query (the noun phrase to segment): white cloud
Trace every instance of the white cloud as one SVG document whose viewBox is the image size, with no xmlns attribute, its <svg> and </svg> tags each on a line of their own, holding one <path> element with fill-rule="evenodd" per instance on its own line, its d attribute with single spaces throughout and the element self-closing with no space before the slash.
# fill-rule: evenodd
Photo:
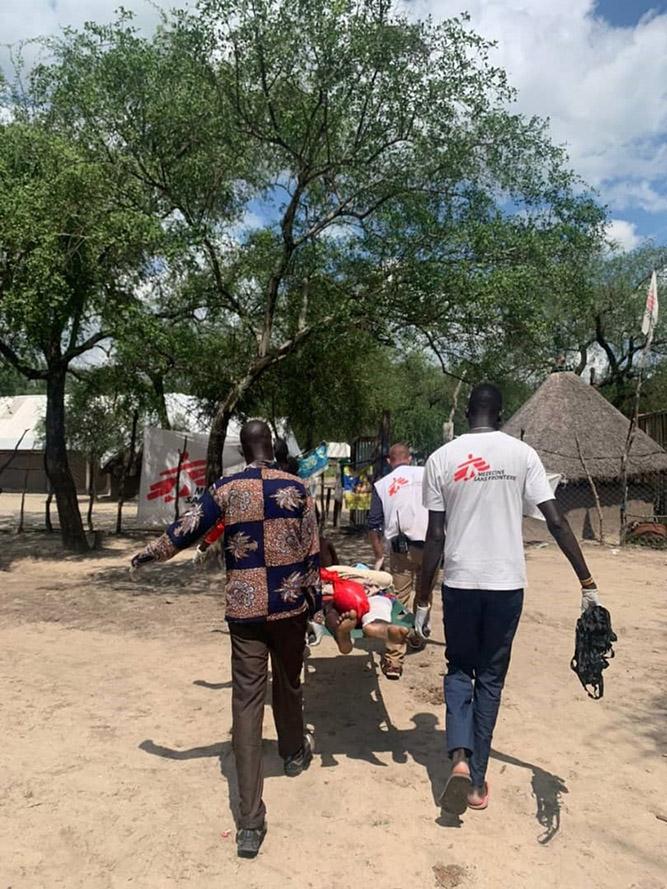
<svg viewBox="0 0 667 889">
<path fill-rule="evenodd" d="M 619 210 L 623 210 L 637 208 L 649 213 L 661 213 L 667 211 L 667 188 L 656 186 L 647 180 L 635 179 L 607 184 L 605 188 L 605 197 Z"/>
<path fill-rule="evenodd" d="M 606 233 L 608 240 L 614 244 L 617 250 L 624 252 L 631 250 L 638 246 L 642 240 L 637 232 L 635 224 L 622 219 L 611 219 L 606 228 Z"/>
<path fill-rule="evenodd" d="M 120 6 L 135 14 L 135 24 L 140 28 L 147 31 L 153 30 L 161 18 L 157 7 L 167 10 L 188 5 L 187 0 L 169 0 L 165 2 L 146 0 L 127 0 L 121 3 L 117 0 L 36 0 L 19 0 L 19 2 L 4 2 L 0 4 L 0 40 L 3 45 L 0 49 L 0 63 L 5 70 L 9 70 L 9 53 L 4 45 L 17 46 L 20 42 L 57 34 L 66 26 L 79 27 L 89 21 L 104 23 L 113 21 Z M 34 45 L 27 45 L 24 49 L 24 60 L 29 63 L 36 59 L 39 49 Z"/>
<path fill-rule="evenodd" d="M 506 69 L 518 93 L 518 110 L 549 117 L 554 140 L 566 144 L 575 169 L 591 184 L 600 188 L 604 199 L 622 196 L 622 205 L 657 212 L 666 209 L 667 199 L 656 186 L 667 174 L 667 14 L 644 16 L 633 28 L 614 27 L 595 14 L 595 0 L 403 0 L 401 5 L 413 15 L 431 14 L 437 19 L 457 15 L 463 7 L 471 13 L 471 26 L 485 37 L 499 41 L 492 60 Z M 622 190 L 607 188 L 622 179 Z"/>
</svg>

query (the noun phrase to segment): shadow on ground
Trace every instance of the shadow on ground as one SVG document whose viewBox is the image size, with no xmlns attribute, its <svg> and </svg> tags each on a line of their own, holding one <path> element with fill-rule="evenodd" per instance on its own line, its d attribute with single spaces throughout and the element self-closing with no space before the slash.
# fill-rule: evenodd
<svg viewBox="0 0 667 889">
<path fill-rule="evenodd" d="M 319 657 L 306 662 L 306 721 L 313 729 L 317 753 L 324 769 L 338 767 L 342 757 L 364 761 L 372 768 L 388 769 L 387 754 L 395 764 L 404 764 L 411 760 L 424 768 L 430 785 L 433 802 L 436 808 L 449 772 L 445 734 L 436 715 L 430 712 L 416 712 L 411 716 L 412 728 L 400 729 L 393 724 L 383 700 L 377 663 L 369 649 L 363 657 Z M 494 750 L 492 759 L 529 771 L 532 792 L 536 802 L 536 819 L 543 831 L 537 838 L 540 845 L 550 842 L 559 831 L 561 822 L 561 797 L 569 791 L 561 778 L 536 765 Z M 183 750 L 175 750 L 147 740 L 138 745 L 147 753 L 175 760 L 186 760 L 203 757 L 219 757 L 222 775 L 228 780 L 231 811 L 237 814 L 238 798 L 233 754 L 229 741 Z M 275 742 L 265 741 L 265 777 L 275 777 L 283 773 Z M 435 821 L 443 827 L 459 827 L 463 824 L 459 818 L 442 813 Z M 195 685 L 213 690 L 229 689 L 231 682 L 218 683 L 196 680 Z M 404 780 L 398 771 L 385 779 L 400 786 Z M 267 687 L 267 706 L 271 690 Z"/>
</svg>

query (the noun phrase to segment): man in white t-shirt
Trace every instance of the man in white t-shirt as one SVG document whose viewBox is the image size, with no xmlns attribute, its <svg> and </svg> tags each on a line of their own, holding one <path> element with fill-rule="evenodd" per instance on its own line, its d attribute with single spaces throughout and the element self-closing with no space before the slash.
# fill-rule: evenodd
<svg viewBox="0 0 667 889">
<path fill-rule="evenodd" d="M 369 535 L 375 558 L 375 567 L 378 571 L 385 562 L 385 548 L 389 549 L 389 567 L 397 597 L 404 606 L 411 608 L 413 595 L 419 588 L 423 550 L 428 518 L 428 514 L 422 503 L 423 467 L 412 466 L 412 457 L 409 447 L 403 443 L 395 443 L 390 449 L 387 457 L 392 471 L 374 484 L 368 521 Z M 381 662 L 381 669 L 386 678 L 397 681 L 402 676 L 406 647 L 405 643 L 397 644 L 389 643 Z M 421 648 L 420 642 L 416 639 L 416 647 Z"/>
<path fill-rule="evenodd" d="M 423 487 L 423 502 L 429 514 L 416 619 L 417 633 L 424 634 L 436 571 L 444 549 L 443 609 L 446 643 L 447 673 L 444 685 L 446 705 L 446 730 L 448 749 L 454 765 L 441 800 L 444 810 L 460 815 L 466 808 L 485 809 L 489 801 L 485 777 L 502 690 L 510 661 L 511 648 L 521 613 L 525 583 L 525 565 L 522 537 L 523 510 L 537 506 L 545 518 L 550 531 L 572 565 L 582 585 L 582 607 L 598 603 L 596 589 L 578 543 L 555 500 L 543 466 L 536 452 L 527 444 L 500 432 L 502 399 L 499 389 L 487 383 L 473 388 L 467 412 L 470 431 L 435 451 L 426 463 Z"/>
</svg>

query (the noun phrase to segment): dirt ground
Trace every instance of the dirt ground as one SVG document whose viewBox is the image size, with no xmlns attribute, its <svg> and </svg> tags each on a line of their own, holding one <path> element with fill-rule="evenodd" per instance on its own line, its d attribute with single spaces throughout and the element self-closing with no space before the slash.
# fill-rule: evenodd
<svg viewBox="0 0 667 889">
<path fill-rule="evenodd" d="M 220 574 L 193 571 L 187 555 L 145 572 L 135 584 L 126 573 L 127 560 L 145 537 L 105 538 L 103 549 L 89 557 L 62 557 L 56 537 L 36 532 L 13 534 L 15 503 L 0 495 L 0 537 L 0 717 L 2 728 L 2 767 L 0 771 L 0 889 L 103 889 L 130 886 L 148 889 L 235 887 L 242 889 L 345 889 L 350 886 L 545 889 L 664 889 L 667 885 L 667 552 L 585 549 L 620 638 L 602 702 L 588 700 L 569 668 L 579 594 L 571 571 L 554 546 L 528 549 L 530 585 L 495 737 L 490 776 L 491 808 L 453 821 L 442 816 L 435 802 L 447 776 L 442 696 L 443 646 L 439 607 L 432 641 L 423 653 L 410 656 L 402 682 L 390 684 L 378 671 L 378 651 L 359 647 L 347 659 L 336 655 L 332 639 L 312 651 L 306 666 L 306 716 L 315 733 L 317 754 L 309 771 L 294 781 L 282 776 L 269 707 L 265 719 L 265 795 L 270 829 L 258 860 L 237 860 L 234 841 L 234 768 L 231 748 L 229 641 L 223 617 Z M 369 558 L 363 538 L 341 533 L 335 538 L 345 558 Z M 38 525 L 40 503 L 28 509 Z"/>
</svg>

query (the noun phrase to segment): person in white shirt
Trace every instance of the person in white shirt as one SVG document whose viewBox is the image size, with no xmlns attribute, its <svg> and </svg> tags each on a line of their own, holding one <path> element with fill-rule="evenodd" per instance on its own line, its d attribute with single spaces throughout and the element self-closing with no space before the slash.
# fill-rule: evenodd
<svg viewBox="0 0 667 889">
<path fill-rule="evenodd" d="M 428 514 L 422 503 L 423 467 L 413 466 L 411 451 L 405 443 L 395 443 L 389 450 L 388 460 L 392 471 L 374 484 L 368 521 L 369 535 L 375 558 L 375 569 L 380 570 L 385 562 L 386 550 L 389 550 L 389 567 L 397 597 L 404 606 L 411 608 L 413 595 L 418 589 L 420 578 L 424 543 L 428 519 Z M 388 644 L 381 662 L 381 669 L 386 678 L 397 681 L 401 677 L 406 650 L 406 643 L 398 644 Z M 422 648 L 422 643 L 417 639 L 415 647 Z"/>
<path fill-rule="evenodd" d="M 485 776 L 504 683 L 510 661 L 512 643 L 521 614 L 526 577 L 522 537 L 523 510 L 538 507 L 546 519 L 549 530 L 575 570 L 582 586 L 582 609 L 598 602 L 596 588 L 578 543 L 555 500 L 540 458 L 530 446 L 501 432 L 502 395 L 494 385 L 482 384 L 472 390 L 467 411 L 470 431 L 440 448 L 426 462 L 423 486 L 423 503 L 429 515 L 415 623 L 417 634 L 426 635 L 434 579 L 444 549 L 443 604 L 447 667 L 444 687 L 446 706 L 446 736 L 453 769 L 440 801 L 444 810 L 460 815 L 466 808 L 485 809 L 488 804 L 488 787 Z"/>
</svg>

